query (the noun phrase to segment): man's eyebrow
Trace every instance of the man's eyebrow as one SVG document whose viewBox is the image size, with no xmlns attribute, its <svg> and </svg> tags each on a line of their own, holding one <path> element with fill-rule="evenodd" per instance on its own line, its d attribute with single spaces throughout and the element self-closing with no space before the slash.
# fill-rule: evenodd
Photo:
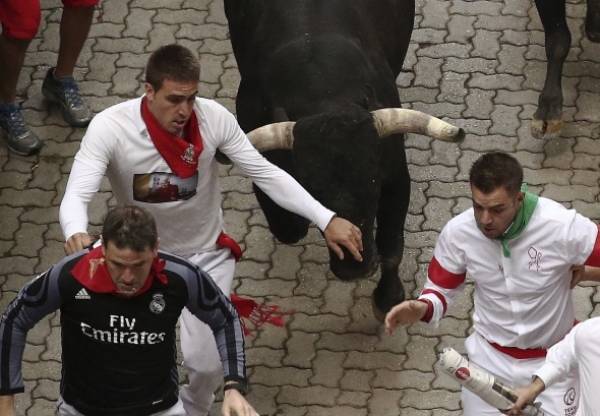
<svg viewBox="0 0 600 416">
<path fill-rule="evenodd" d="M 503 207 L 507 204 L 504 203 L 500 203 L 490 206 L 488 206 L 487 209 L 491 209 Z M 473 205 L 475 206 L 482 207 L 484 206 L 480 204 L 475 201 L 473 201 Z"/>
<path fill-rule="evenodd" d="M 172 98 L 189 97 L 198 95 L 198 90 L 197 90 L 190 94 L 184 94 L 172 93 L 167 96 L 168 98 Z"/>
<path fill-rule="evenodd" d="M 144 260 L 140 260 L 140 261 L 128 264 L 113 259 L 109 259 L 111 262 L 119 266 L 136 266 L 140 265 L 144 263 Z"/>
</svg>

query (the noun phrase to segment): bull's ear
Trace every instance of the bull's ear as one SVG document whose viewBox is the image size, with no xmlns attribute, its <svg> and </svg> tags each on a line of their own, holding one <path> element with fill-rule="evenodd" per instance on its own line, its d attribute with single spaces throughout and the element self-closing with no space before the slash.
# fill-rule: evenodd
<svg viewBox="0 0 600 416">
<path fill-rule="evenodd" d="M 215 159 L 221 164 L 227 165 L 231 165 L 232 163 L 230 159 L 223 153 L 219 150 L 217 148 L 217 150 L 215 154 Z"/>
</svg>

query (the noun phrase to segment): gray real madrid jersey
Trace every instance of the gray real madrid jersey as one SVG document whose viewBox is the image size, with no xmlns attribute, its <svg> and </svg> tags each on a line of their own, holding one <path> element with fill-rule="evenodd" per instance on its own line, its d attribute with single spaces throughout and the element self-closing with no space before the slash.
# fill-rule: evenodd
<svg viewBox="0 0 600 416">
<path fill-rule="evenodd" d="M 24 391 L 21 369 L 21 364 L 27 331 L 46 315 L 60 308 L 62 339 L 62 378 L 60 392 L 65 401 L 85 415 L 147 415 L 170 407 L 177 401 L 178 381 L 176 362 L 175 327 L 182 308 L 186 307 L 212 328 L 223 363 L 225 379 L 245 381 L 245 363 L 243 334 L 235 308 L 208 276 L 186 260 L 160 251 L 159 256 L 167 262 L 164 270 L 169 282 L 165 284 L 155 279 L 150 289 L 139 296 L 124 298 L 111 294 L 95 293 L 83 286 L 69 273 L 85 252 L 68 257 L 26 285 L 9 305 L 0 319 L 0 394 L 12 394 Z"/>
</svg>

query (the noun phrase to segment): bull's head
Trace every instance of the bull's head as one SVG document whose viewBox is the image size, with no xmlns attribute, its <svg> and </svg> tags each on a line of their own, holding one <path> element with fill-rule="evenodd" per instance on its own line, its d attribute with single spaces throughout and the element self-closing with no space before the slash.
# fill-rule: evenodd
<svg viewBox="0 0 600 416">
<path fill-rule="evenodd" d="M 382 109 L 371 112 L 361 109 L 350 111 L 320 114 L 302 118 L 297 122 L 280 122 L 261 127 L 250 132 L 248 136 L 255 147 L 261 152 L 284 149 L 293 150 L 294 169 L 296 178 L 310 193 L 324 205 L 360 227 L 363 235 L 363 263 L 357 263 L 348 252 L 342 262 L 330 251 L 330 264 L 333 274 L 344 280 L 369 275 L 377 266 L 377 256 L 373 234 L 382 181 L 385 175 L 382 159 L 382 138 L 408 132 L 414 132 L 428 135 L 442 140 L 453 141 L 461 139 L 464 135 L 463 131 L 441 120 L 420 112 L 406 109 Z M 391 159 L 406 164 L 402 145 L 398 149 L 402 156 Z"/>
</svg>

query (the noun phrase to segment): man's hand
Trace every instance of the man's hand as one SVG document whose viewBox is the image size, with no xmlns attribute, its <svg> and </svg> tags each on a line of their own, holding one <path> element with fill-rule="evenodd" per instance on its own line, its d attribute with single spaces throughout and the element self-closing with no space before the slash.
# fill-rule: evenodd
<svg viewBox="0 0 600 416">
<path fill-rule="evenodd" d="M 600 282 L 600 267 L 596 267 L 585 265 L 574 265 L 571 267 L 572 275 L 571 284 L 571 288 L 573 288 L 581 282 Z"/>
<path fill-rule="evenodd" d="M 517 400 L 512 408 L 508 411 L 507 415 L 517 416 L 521 416 L 521 410 L 528 404 L 533 403 L 535 399 L 545 388 L 543 381 L 537 377 L 536 377 L 532 383 L 529 386 L 516 389 Z"/>
<path fill-rule="evenodd" d="M 0 415 L 5 416 L 16 416 L 16 414 L 14 402 L 14 395 L 1 395 L 0 398 Z"/>
<path fill-rule="evenodd" d="M 254 409 L 246 400 L 241 393 L 234 389 L 229 389 L 224 392 L 224 398 L 222 408 L 222 416 L 260 416 Z"/>
<path fill-rule="evenodd" d="M 69 255 L 82 250 L 87 246 L 93 243 L 94 239 L 90 235 L 86 233 L 81 232 L 72 235 L 66 242 L 64 246 L 65 252 Z"/>
<path fill-rule="evenodd" d="M 344 254 L 340 245 L 344 246 L 352 255 L 356 261 L 362 262 L 363 259 L 361 253 L 363 249 L 362 240 L 362 234 L 359 227 L 344 219 L 336 216 L 334 216 L 324 230 L 324 236 L 328 247 L 342 260 L 344 259 Z"/>
<path fill-rule="evenodd" d="M 415 300 L 408 300 L 410 301 L 405 301 L 393 307 L 387 314 L 385 318 L 385 331 L 390 336 L 399 325 L 409 325 L 419 321 L 427 312 L 428 305 L 423 302 Z"/>
<path fill-rule="evenodd" d="M 578 285 L 579 282 L 583 279 L 585 272 L 585 267 L 587 266 L 581 265 L 572 265 L 571 268 L 572 276 L 570 286 L 571 289 Z"/>
</svg>

